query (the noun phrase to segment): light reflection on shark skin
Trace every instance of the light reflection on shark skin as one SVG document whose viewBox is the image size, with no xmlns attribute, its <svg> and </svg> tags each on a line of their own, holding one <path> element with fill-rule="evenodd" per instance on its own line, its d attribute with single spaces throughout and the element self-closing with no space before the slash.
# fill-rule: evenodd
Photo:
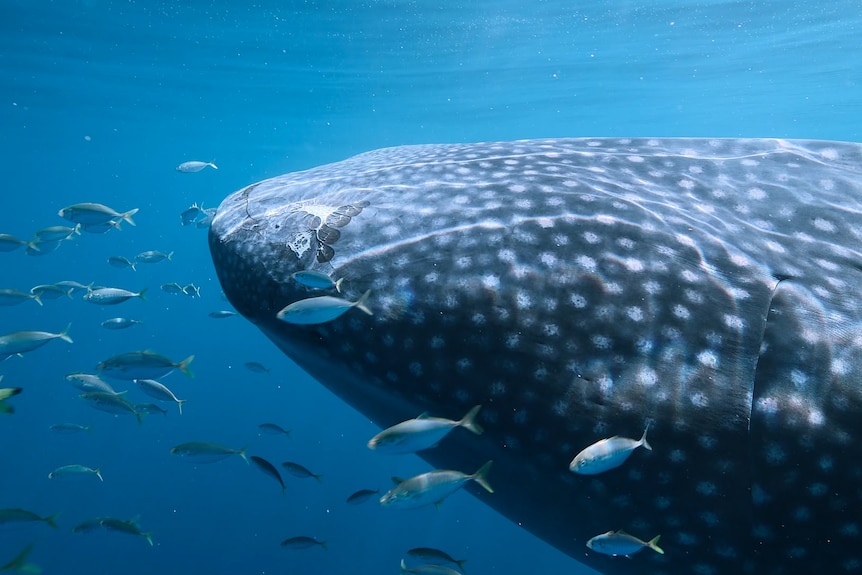
<svg viewBox="0 0 862 575">
<path fill-rule="evenodd" d="M 470 488 L 477 497 L 551 544 L 602 573 L 656 575 L 742 573 L 862 572 L 862 387 L 862 146 L 852 143 L 758 139 L 553 139 L 494 143 L 409 146 L 377 150 L 333 164 L 264 181 L 230 195 L 219 208 L 210 231 L 210 247 L 221 283 L 231 303 L 305 370 L 383 428 L 425 412 L 455 419 L 478 403 L 484 435 L 454 434 L 421 455 L 435 467 L 471 471 L 492 458 L 494 495 Z M 291 274 L 304 268 L 344 279 L 341 297 L 354 301 L 368 289 L 373 316 L 351 311 L 330 323 L 302 327 L 277 321 L 276 312 L 295 300 L 320 294 L 291 281 Z M 614 435 L 637 438 L 648 423 L 652 452 L 637 450 L 622 467 L 594 476 L 577 476 L 567 469 L 574 455 L 597 440 Z M 621 528 L 647 541 L 659 533 L 665 554 L 641 553 L 631 560 L 598 555 L 584 546 L 592 536 Z"/>
</svg>

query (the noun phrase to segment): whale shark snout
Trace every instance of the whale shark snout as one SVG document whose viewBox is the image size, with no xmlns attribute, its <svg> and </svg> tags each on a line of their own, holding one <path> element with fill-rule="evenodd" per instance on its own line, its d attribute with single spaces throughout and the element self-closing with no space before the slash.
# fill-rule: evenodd
<svg viewBox="0 0 862 575">
<path fill-rule="evenodd" d="M 219 279 L 230 302 L 305 370 L 383 428 L 425 412 L 456 419 L 478 404 L 483 435 L 455 434 L 421 455 L 434 466 L 470 472 L 492 459 L 494 494 L 470 488 L 476 496 L 561 550 L 602 573 L 676 574 L 862 572 L 862 419 L 862 202 L 862 146 L 852 143 L 755 139 L 553 139 L 477 144 L 409 146 L 377 150 L 340 162 L 256 183 L 225 198 L 211 225 L 209 241 Z M 638 450 L 617 467 L 597 475 L 576 475 L 568 470 L 574 455 L 605 437 L 637 437 L 648 426 L 652 451 Z M 315 326 L 279 322 L 278 311 L 301 299 L 327 295 L 355 302 L 366 292 L 370 314 L 352 310 Z M 646 541 L 660 534 L 664 554 L 640 553 L 632 561 L 594 553 L 585 543 L 597 535 L 621 529 Z M 341 292 L 315 290 L 291 278 L 298 271 L 318 272 L 340 281 Z"/>
</svg>

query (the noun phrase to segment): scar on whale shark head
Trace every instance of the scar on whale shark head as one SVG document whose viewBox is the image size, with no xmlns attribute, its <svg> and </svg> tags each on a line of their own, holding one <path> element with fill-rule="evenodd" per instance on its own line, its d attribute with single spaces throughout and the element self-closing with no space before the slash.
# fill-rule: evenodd
<svg viewBox="0 0 862 575">
<path fill-rule="evenodd" d="M 862 200 L 862 146 L 852 143 L 758 139 L 551 139 L 493 143 L 409 146 L 377 150 L 336 163 L 255 183 L 223 200 L 208 236 L 219 279 L 229 300 L 301 367 L 383 428 L 426 411 L 455 419 L 477 404 L 484 435 L 453 434 L 422 456 L 436 467 L 470 472 L 492 459 L 494 494 L 470 487 L 478 498 L 574 558 L 605 574 L 689 575 L 862 572 Z M 315 294 L 290 276 L 305 269 L 342 280 L 340 296 L 352 302 L 368 290 L 372 315 L 352 311 L 318 325 L 291 325 L 275 318 L 286 305 Z M 616 435 L 637 438 L 648 424 L 652 451 L 637 450 L 623 465 L 597 475 L 576 475 L 567 468 L 575 455 L 598 440 Z M 644 552 L 630 560 L 601 555 L 585 547 L 590 538 L 621 529 L 646 541 L 659 533 L 664 554 Z"/>
</svg>

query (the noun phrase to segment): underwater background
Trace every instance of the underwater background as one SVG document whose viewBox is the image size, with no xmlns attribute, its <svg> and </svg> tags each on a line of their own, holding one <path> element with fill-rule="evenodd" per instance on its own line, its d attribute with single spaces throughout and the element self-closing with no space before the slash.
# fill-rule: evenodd
<svg viewBox="0 0 862 575">
<path fill-rule="evenodd" d="M 20 330 L 62 331 L 69 323 L 72 343 L 56 340 L 32 352 L 0 362 L 1 387 L 22 387 L 23 393 L 7 401 L 15 413 L 0 415 L 0 509 L 23 508 L 45 516 L 57 514 L 57 530 L 41 522 L 0 524 L 0 566 L 33 542 L 29 560 L 48 573 L 210 573 L 395 573 L 407 548 L 431 545 L 463 559 L 470 575 L 535 572 L 593 573 L 460 492 L 440 506 L 409 511 L 383 510 L 373 501 L 351 506 L 344 500 L 360 488 L 387 490 L 392 475 L 406 477 L 429 469 L 417 456 L 381 457 L 364 446 L 379 429 L 308 377 L 239 315 L 215 320 L 208 313 L 232 308 L 223 298 L 208 252 L 205 228 L 181 225 L 180 213 L 194 203 L 213 209 L 228 194 L 253 182 L 385 146 L 550 137 L 649 136 L 763 137 L 862 141 L 862 4 L 857 0 L 822 2 L 752 1 L 352 1 L 176 2 L 0 0 L 0 231 L 27 240 L 40 228 L 68 224 L 57 211 L 78 202 L 99 202 L 123 212 L 136 208 L 135 225 L 74 237 L 52 252 L 28 257 L 24 249 L 0 254 L 0 287 L 22 290 L 63 280 L 147 291 L 146 297 L 108 308 L 74 297 L 0 308 L 0 335 Z M 133 417 L 95 411 L 63 376 L 75 372 L 93 372 L 98 363 L 121 352 L 151 349 L 177 361 L 194 354 L 191 379 L 176 371 L 161 380 L 186 402 L 181 416 L 170 402 L 138 424 Z M 190 441 L 214 441 L 273 461 L 295 461 L 322 475 L 321 482 L 284 475 L 287 490 L 237 456 L 214 463 L 191 462 L 170 453 L 171 446 Z M 101 515 L 137 520 L 154 541 L 105 530 L 73 534 L 72 527 Z M 146 249 L 174 253 L 170 261 L 122 269 L 108 265 L 108 256 L 133 257 Z M 47 478 L 50 471 L 68 463 L 100 468 L 104 481 L 89 475 L 66 481 Z M 300 534 L 325 540 L 328 548 L 286 549 L 279 542 Z M 118 315 L 143 321 L 127 330 L 109 331 L 99 323 Z M 187 160 L 213 161 L 219 168 L 181 174 L 174 167 Z M 164 292 L 161 284 L 199 285 L 200 298 Z M 92 427 L 88 433 L 60 434 L 48 427 L 66 422 Z M 115 386 L 136 403 L 153 402 L 132 384 Z M 291 431 L 289 436 L 268 435 L 257 426 L 271 421 Z M 252 372 L 245 363 L 258 362 L 270 371 Z"/>
</svg>

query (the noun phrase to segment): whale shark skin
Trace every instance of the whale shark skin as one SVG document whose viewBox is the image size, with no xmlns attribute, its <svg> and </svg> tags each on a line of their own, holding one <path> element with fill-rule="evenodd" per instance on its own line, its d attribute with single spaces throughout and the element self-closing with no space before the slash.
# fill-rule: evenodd
<svg viewBox="0 0 862 575">
<path fill-rule="evenodd" d="M 456 431 L 421 456 L 434 466 L 472 473 L 490 458 L 493 494 L 468 487 L 475 496 L 573 558 L 605 574 L 675 575 L 680 574 L 862 572 L 862 214 L 862 145 L 842 142 L 765 139 L 549 139 L 490 143 L 406 146 L 376 150 L 343 161 L 258 182 L 226 197 L 213 221 L 208 240 L 219 279 L 230 302 L 307 372 L 383 428 L 423 412 L 456 419 L 480 403 L 481 436 Z M 290 279 L 299 270 L 317 270 L 343 282 L 341 297 L 354 301 L 368 289 L 372 317 L 353 309 L 331 322 L 306 327 L 277 321 L 276 312 L 298 299 L 333 293 L 311 290 Z M 651 452 L 640 448 L 620 467 L 592 477 L 573 474 L 567 466 L 580 449 L 614 434 L 637 439 L 648 423 Z M 660 533 L 664 556 L 647 549 L 630 559 L 599 555 L 584 546 L 592 536 L 619 528 L 646 541 Z"/>
</svg>

